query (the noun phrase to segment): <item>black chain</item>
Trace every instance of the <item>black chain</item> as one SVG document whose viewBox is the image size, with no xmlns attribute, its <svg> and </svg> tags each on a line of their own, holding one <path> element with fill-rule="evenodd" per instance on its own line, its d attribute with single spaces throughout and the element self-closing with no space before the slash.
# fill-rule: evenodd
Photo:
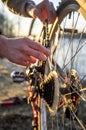
<svg viewBox="0 0 86 130">
<path fill-rule="evenodd" d="M 51 47 L 50 46 L 49 33 L 48 20 L 46 18 L 45 23 L 47 24 L 45 24 L 43 29 L 44 33 L 43 40 L 43 45 L 47 48 Z"/>
</svg>

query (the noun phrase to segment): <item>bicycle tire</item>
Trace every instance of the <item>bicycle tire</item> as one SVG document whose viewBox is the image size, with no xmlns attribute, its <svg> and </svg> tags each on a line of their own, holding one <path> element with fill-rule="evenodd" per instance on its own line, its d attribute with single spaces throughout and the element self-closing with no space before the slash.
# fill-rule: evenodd
<svg viewBox="0 0 86 130">
<path fill-rule="evenodd" d="M 78 80 L 76 84 L 81 84 L 81 86 L 77 85 L 78 87 L 76 91 L 74 90 L 73 89 L 75 89 L 73 85 L 71 85 L 70 89 L 68 88 L 67 90 L 60 86 L 64 85 L 63 84 L 68 87 L 68 86 L 64 81 L 60 82 L 62 83 L 59 87 L 60 87 L 60 96 L 61 100 L 59 102 L 66 99 L 63 97 L 69 93 L 73 93 L 74 91 L 75 95 L 81 96 L 78 99 L 79 104 L 78 105 L 75 100 L 75 103 L 79 106 L 74 106 L 76 110 L 76 113 L 73 108 L 72 110 L 71 108 L 71 103 L 69 104 L 67 97 L 66 100 L 68 102 L 64 102 L 64 104 L 62 104 L 62 107 L 60 106 L 57 107 L 61 108 L 57 110 L 57 114 L 55 115 L 58 117 L 53 117 L 53 127 L 52 130 L 54 129 L 55 130 L 59 129 L 62 130 L 85 130 L 86 128 L 86 119 L 85 121 L 86 116 L 85 114 L 81 114 L 80 116 L 80 112 L 82 112 L 82 109 L 85 113 L 86 97 L 82 96 L 84 95 L 84 92 L 80 93 L 80 92 L 85 90 L 86 92 L 85 81 L 85 77 L 86 71 L 81 72 L 83 71 L 79 68 L 82 68 L 84 67 L 82 63 L 81 65 L 82 60 L 85 66 L 86 64 L 85 59 L 82 59 L 83 54 L 85 57 L 86 55 L 86 53 L 81 53 L 84 52 L 85 52 L 83 48 L 85 48 L 85 39 L 86 41 L 85 35 L 86 31 L 85 29 L 85 25 L 86 22 L 81 12 L 80 11 L 80 5 L 74 0 L 65 0 L 61 2 L 57 10 L 57 18 L 54 24 L 51 29 L 50 36 L 50 41 L 52 42 L 52 47 L 56 45 L 53 45 L 56 41 L 57 46 L 53 52 L 52 56 L 53 54 L 54 59 L 60 68 L 59 71 L 57 68 L 57 72 L 59 76 L 60 81 L 62 80 L 62 78 L 66 76 L 66 77 L 70 78 L 69 74 L 70 75 L 73 76 L 72 74 L 73 72 L 75 76 L 76 74 L 78 78 Z M 72 47 L 71 45 L 72 50 L 70 51 L 75 52 L 71 55 L 70 59 L 68 58 L 67 57 L 67 53 L 69 53 L 68 55 L 70 56 L 70 54 L 69 52 L 67 52 L 69 47 L 67 49 L 67 46 L 65 44 L 66 47 L 63 47 L 65 43 L 68 44 L 74 41 L 74 38 L 77 37 L 77 47 L 72 43 Z M 84 23 L 82 27 L 81 25 L 81 29 L 76 26 L 76 25 L 80 24 L 80 20 L 83 22 Z M 66 38 L 68 34 L 69 38 L 70 42 L 69 40 L 68 43 Z M 68 19 L 69 17 L 69 22 L 71 22 L 66 24 L 67 17 Z M 57 124 L 57 128 L 55 127 L 55 122 L 59 122 Z M 73 99 L 69 98 L 70 101 L 71 99 L 73 103 Z M 70 26 L 66 25 L 68 24 L 72 24 Z M 62 44 L 62 37 L 64 42 Z M 66 118 L 64 120 L 64 122 L 62 118 Z M 47 128 L 50 130 L 51 128 L 52 127 Z M 81 18 L 79 20 L 79 15 L 80 17 Z M 76 20 L 72 22 L 71 21 L 73 20 Z M 56 54 L 56 53 L 60 53 L 61 54 Z M 69 95 L 72 97 L 72 94 Z M 62 25 L 63 23 L 64 21 L 64 25 Z M 62 55 L 61 53 L 63 53 L 63 57 Z M 54 119 L 56 120 L 54 123 Z M 64 50 L 61 49 L 64 48 Z M 56 36 L 57 33 L 57 38 Z M 60 50 L 61 52 L 58 51 Z M 81 106 L 82 103 L 82 108 Z M 65 109 L 64 111 L 62 110 Z M 82 52 L 81 50 L 82 48 Z M 79 54 L 80 52 L 80 56 Z M 80 58 L 81 56 L 81 60 Z M 83 79 L 83 83 L 82 81 Z M 80 99 L 80 103 L 79 101 Z M 62 76 L 63 74 L 63 77 Z M 72 88 L 72 91 L 71 89 Z M 79 90 L 80 88 L 80 91 Z"/>
</svg>

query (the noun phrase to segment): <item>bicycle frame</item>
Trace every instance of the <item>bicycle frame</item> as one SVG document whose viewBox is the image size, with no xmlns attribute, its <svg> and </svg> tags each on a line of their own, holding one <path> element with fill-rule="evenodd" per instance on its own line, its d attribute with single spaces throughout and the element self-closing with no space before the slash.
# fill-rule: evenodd
<svg viewBox="0 0 86 130">
<path fill-rule="evenodd" d="M 79 5 L 80 5 L 80 10 L 79 8 L 80 12 L 82 12 L 82 14 L 86 20 L 86 1 L 84 0 L 76 0 Z"/>
</svg>

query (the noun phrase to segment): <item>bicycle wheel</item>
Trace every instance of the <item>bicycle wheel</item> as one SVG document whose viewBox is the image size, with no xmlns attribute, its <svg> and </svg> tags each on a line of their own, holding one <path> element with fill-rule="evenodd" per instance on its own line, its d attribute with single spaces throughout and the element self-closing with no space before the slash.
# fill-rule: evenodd
<svg viewBox="0 0 86 130">
<path fill-rule="evenodd" d="M 51 80 L 54 81 L 56 76 L 53 76 L 54 79 L 50 78 L 48 80 L 48 84 L 47 86 L 45 82 L 45 94 L 44 98 L 47 103 L 49 107 L 50 115 L 48 112 L 47 124 L 48 130 L 75 130 L 85 130 L 86 128 L 86 116 L 85 112 L 86 108 L 86 98 L 85 93 L 86 89 L 85 85 L 86 81 L 86 68 L 85 70 L 86 62 L 85 58 L 86 56 L 86 51 L 85 53 L 86 45 L 86 20 L 85 20 L 78 4 L 75 0 L 63 0 L 65 1 L 61 2 L 58 8 L 57 13 L 57 18 L 52 28 L 51 27 L 50 37 L 51 45 L 51 49 L 53 60 L 51 60 L 52 65 L 51 66 L 53 71 L 55 71 L 58 75 L 58 81 L 51 84 Z M 55 89 L 56 85 L 59 89 L 58 99 L 55 99 L 56 108 L 55 113 L 52 117 L 52 111 L 54 111 L 51 104 L 49 95 L 54 95 L 53 90 L 51 94 L 49 90 L 47 93 L 47 88 L 49 88 L 49 85 L 52 89 L 52 85 Z M 54 101 L 53 99 L 52 102 Z"/>
</svg>

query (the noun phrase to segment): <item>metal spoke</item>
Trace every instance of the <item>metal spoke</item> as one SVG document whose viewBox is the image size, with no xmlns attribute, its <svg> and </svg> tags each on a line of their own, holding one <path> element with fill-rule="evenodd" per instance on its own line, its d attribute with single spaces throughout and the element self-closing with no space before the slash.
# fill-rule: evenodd
<svg viewBox="0 0 86 130">
<path fill-rule="evenodd" d="M 67 57 L 70 47 L 71 46 L 73 45 L 71 45 L 73 41 L 74 31 L 76 27 L 79 17 L 79 13 L 76 21 L 74 26 L 73 24 L 72 26 L 73 26 L 71 37 L 68 48 L 66 54 L 64 62 L 63 67 L 64 68 Z M 74 22 L 72 23 L 74 24 Z M 72 61 L 73 61 L 73 60 L 72 59 Z"/>
<path fill-rule="evenodd" d="M 69 105 L 68 106 L 69 110 L 71 111 L 73 115 L 71 116 L 75 116 L 74 117 L 77 121 L 81 127 L 83 129 L 81 130 L 86 130 L 86 129 L 82 123 L 76 115 L 74 111 L 73 111 Z"/>
<path fill-rule="evenodd" d="M 71 58 L 68 62 L 64 67 L 63 70 L 65 69 L 70 62 L 71 61 L 72 61 L 82 48 L 86 45 L 86 40 L 83 44 L 76 52 L 73 56 L 72 58 L 71 56 Z"/>
</svg>

